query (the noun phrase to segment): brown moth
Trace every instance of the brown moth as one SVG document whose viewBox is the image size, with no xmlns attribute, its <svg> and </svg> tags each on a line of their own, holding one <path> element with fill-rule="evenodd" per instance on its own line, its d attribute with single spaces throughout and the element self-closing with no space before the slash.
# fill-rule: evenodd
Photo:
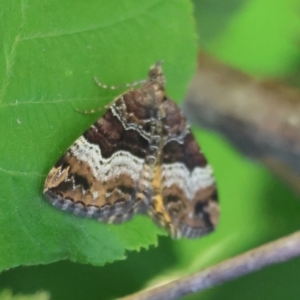
<svg viewBox="0 0 300 300">
<path fill-rule="evenodd" d="M 102 222 L 119 223 L 129 220 L 137 213 L 146 213 L 159 225 L 163 227 L 175 238 L 183 236 L 187 238 L 194 238 L 199 237 L 213 230 L 218 222 L 219 212 L 216 188 L 212 170 L 201 151 L 186 121 L 176 103 L 167 97 L 165 90 L 165 78 L 159 61 L 149 71 L 148 77 L 138 89 L 131 89 L 115 99 L 103 116 L 88 129 L 83 135 L 78 138 L 58 161 L 47 176 L 44 188 L 44 194 L 53 205 L 63 210 L 69 211 L 79 216 L 95 218 Z"/>
</svg>

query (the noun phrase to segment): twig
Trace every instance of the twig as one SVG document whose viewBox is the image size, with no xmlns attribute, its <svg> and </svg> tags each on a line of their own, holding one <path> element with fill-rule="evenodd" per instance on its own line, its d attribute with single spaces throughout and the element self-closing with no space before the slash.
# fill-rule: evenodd
<svg viewBox="0 0 300 300">
<path fill-rule="evenodd" d="M 296 233 L 269 243 L 225 261 L 215 266 L 206 269 L 192 275 L 181 278 L 161 286 L 147 290 L 122 298 L 122 300 L 165 300 L 176 299 L 190 293 L 194 293 L 220 284 L 233 279 L 258 270 L 270 265 L 290 260 L 295 257 L 300 256 L 300 232 L 296 232 Z"/>
</svg>

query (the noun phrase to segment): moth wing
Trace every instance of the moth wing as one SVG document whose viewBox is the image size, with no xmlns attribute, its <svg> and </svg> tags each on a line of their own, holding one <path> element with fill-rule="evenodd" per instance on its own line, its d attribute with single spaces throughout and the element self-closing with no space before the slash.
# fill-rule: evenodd
<svg viewBox="0 0 300 300">
<path fill-rule="evenodd" d="M 198 145 L 185 120 L 176 104 L 173 101 L 169 100 L 165 102 L 166 108 L 165 128 L 166 128 L 164 143 L 162 147 L 159 159 L 154 171 L 153 186 L 154 194 L 149 209 L 149 213 L 156 222 L 167 229 L 171 234 L 173 238 L 178 238 L 182 236 L 189 238 L 196 238 L 208 233 L 214 229 L 218 221 L 219 215 L 219 209 L 216 186 L 212 169 L 207 162 Z"/>
<path fill-rule="evenodd" d="M 114 110 L 110 109 L 81 136 L 76 140 L 51 170 L 46 180 L 44 188 L 44 193 L 50 202 L 55 206 L 81 216 L 95 218 L 101 221 L 119 223 L 131 218 L 134 213 L 143 209 L 140 202 L 136 201 L 137 186 L 147 150 L 148 145 L 148 141 L 135 130 L 127 128 L 113 111 Z M 117 106 L 122 99 L 115 102 L 115 106 Z M 119 112 L 119 114 L 126 112 Z"/>
</svg>

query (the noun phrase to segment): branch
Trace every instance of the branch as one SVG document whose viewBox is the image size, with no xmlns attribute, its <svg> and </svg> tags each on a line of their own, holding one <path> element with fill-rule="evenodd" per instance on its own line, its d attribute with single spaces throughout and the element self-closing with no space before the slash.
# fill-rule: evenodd
<svg viewBox="0 0 300 300">
<path fill-rule="evenodd" d="M 277 263 L 287 261 L 295 257 L 300 256 L 300 231 L 293 234 L 264 245 L 225 261 L 215 266 L 206 269 L 192 275 L 181 278 L 161 286 L 148 290 L 144 291 L 122 298 L 122 300 L 167 300 L 174 299 L 212 287 L 261 269 L 267 266 Z"/>
<path fill-rule="evenodd" d="M 260 161 L 292 186 L 300 194 L 300 91 L 278 82 L 265 82 L 251 77 L 218 62 L 203 53 L 199 55 L 199 68 L 192 82 L 183 108 L 189 120 L 197 124 L 219 132 L 226 136 L 242 153 Z"/>
</svg>

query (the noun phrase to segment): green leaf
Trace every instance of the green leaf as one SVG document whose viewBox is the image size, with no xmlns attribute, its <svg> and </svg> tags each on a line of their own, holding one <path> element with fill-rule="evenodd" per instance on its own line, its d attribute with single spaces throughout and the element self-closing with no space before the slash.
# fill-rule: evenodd
<svg viewBox="0 0 300 300">
<path fill-rule="evenodd" d="M 0 35 L 4 49 L 0 59 L 0 118 L 1 122 L 0 163 L 1 194 L 0 199 L 0 270 L 23 264 L 27 265 L 51 262 L 67 258 L 75 261 L 99 265 L 119 259 L 125 258 L 126 250 L 136 250 L 157 243 L 157 234 L 162 234 L 162 230 L 156 227 L 148 217 L 136 216 L 131 222 L 119 226 L 102 224 L 94 220 L 82 219 L 58 210 L 50 206 L 42 195 L 43 182 L 51 167 L 72 142 L 97 119 L 100 115 L 79 115 L 75 110 L 105 107 L 117 94 L 97 87 L 93 80 L 94 75 L 106 84 L 119 85 L 145 78 L 150 66 L 160 59 L 164 59 L 164 68 L 168 82 L 167 88 L 171 97 L 178 101 L 183 98 L 188 83 L 194 71 L 196 59 L 196 41 L 190 1 L 185 0 L 173 2 L 159 0 L 145 1 L 134 0 L 128 1 L 117 1 L 93 0 L 86 2 L 69 0 L 31 1 L 22 0 L 16 1 L 3 0 L 0 5 L 1 17 Z"/>
<path fill-rule="evenodd" d="M 46 292 L 38 292 L 34 294 L 30 295 L 25 295 L 21 294 L 13 295 L 11 291 L 6 289 L 1 292 L 0 293 L 0 300 L 48 300 L 50 299 L 50 295 Z"/>
</svg>

